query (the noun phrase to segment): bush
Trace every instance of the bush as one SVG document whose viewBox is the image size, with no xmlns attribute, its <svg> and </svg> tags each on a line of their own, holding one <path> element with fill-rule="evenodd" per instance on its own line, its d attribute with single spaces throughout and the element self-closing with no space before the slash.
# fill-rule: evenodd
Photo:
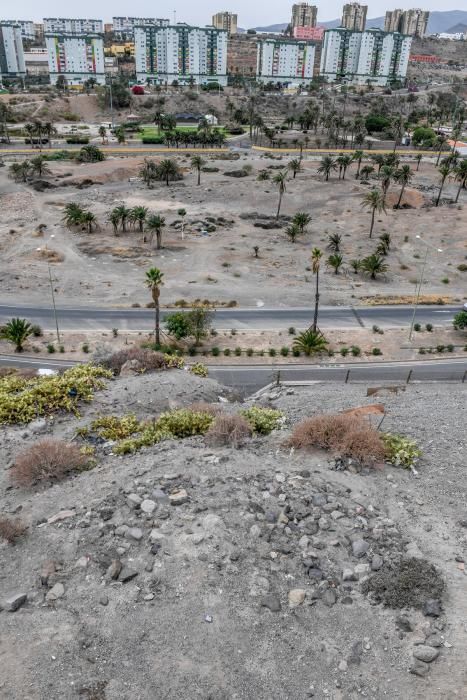
<svg viewBox="0 0 467 700">
<path fill-rule="evenodd" d="M 421 347 L 420 349 L 419 347 L 419 354 L 423 354 L 422 355 L 426 354 L 426 352 L 425 348 Z"/>
<path fill-rule="evenodd" d="M 296 348 L 292 348 L 292 355 L 295 357 L 300 357 L 301 353 L 299 349 L 295 347 Z"/>
<path fill-rule="evenodd" d="M 11 545 L 15 544 L 18 539 L 26 533 L 27 527 L 20 519 L 16 518 L 14 519 L 6 517 L 0 517 L 0 539 L 5 541 Z"/>
<path fill-rule="evenodd" d="M 442 344 L 440 344 L 436 346 L 436 351 L 439 353 L 443 353 L 445 349 L 445 346 Z"/>
<path fill-rule="evenodd" d="M 374 333 L 383 334 L 384 334 L 384 332 L 379 326 L 375 325 L 372 326 L 372 330 Z"/>
<path fill-rule="evenodd" d="M 369 133 L 374 132 L 379 132 L 383 131 L 390 126 L 390 120 L 386 117 L 382 115 L 377 115 L 371 114 L 366 117 L 365 124 L 366 129 Z"/>
<path fill-rule="evenodd" d="M 197 355 L 198 351 L 199 350 L 195 347 L 197 346 L 190 346 L 188 349 L 188 355 L 192 357 Z"/>
<path fill-rule="evenodd" d="M 246 355 L 249 357 L 253 356 L 254 352 L 252 348 L 247 348 L 246 351 Z"/>
<path fill-rule="evenodd" d="M 433 325 L 431 323 L 427 323 L 425 326 L 426 331 L 431 332 L 433 331 Z"/>
<path fill-rule="evenodd" d="M 418 558 L 404 559 L 385 568 L 373 575 L 361 585 L 364 593 L 371 593 L 376 601 L 388 607 L 398 609 L 408 607 L 421 608 L 427 600 L 440 598 L 444 589 L 444 582 L 436 568 L 426 560 Z"/>
<path fill-rule="evenodd" d="M 281 356 L 286 357 L 289 355 L 289 348 L 284 346 L 284 347 L 281 348 L 280 352 Z"/>
<path fill-rule="evenodd" d="M 421 324 L 419 323 L 415 323 L 413 327 L 414 331 L 418 331 L 417 332 L 421 331 Z"/>
<path fill-rule="evenodd" d="M 116 441 L 121 440 L 130 436 L 139 430 L 139 423 L 137 419 L 133 414 L 131 414 L 121 417 L 110 415 L 104 416 L 100 416 L 92 422 L 90 428 L 94 432 L 100 437 L 106 440 Z"/>
<path fill-rule="evenodd" d="M 454 345 L 452 344 L 448 344 L 446 347 L 447 352 L 453 352 L 454 350 Z"/>
<path fill-rule="evenodd" d="M 415 441 L 397 434 L 384 433 L 382 437 L 387 451 L 386 457 L 393 465 L 408 468 L 412 467 L 420 456 L 421 452 Z"/>
<path fill-rule="evenodd" d="M 330 450 L 339 455 L 356 459 L 362 464 L 370 464 L 385 458 L 386 450 L 381 434 L 365 420 L 354 415 L 342 414 L 317 415 L 307 419 L 297 425 L 287 443 L 288 445 L 298 449 L 314 447 Z"/>
<path fill-rule="evenodd" d="M 167 357 L 162 353 L 148 349 L 139 347 L 132 347 L 123 349 L 105 358 L 98 363 L 104 367 L 112 371 L 114 375 L 119 375 L 122 368 L 126 362 L 135 360 L 135 368 L 140 371 L 145 372 L 166 369 L 168 365 Z"/>
<path fill-rule="evenodd" d="M 453 326 L 455 330 L 462 330 L 467 328 L 467 311 L 459 311 L 454 317 L 453 322 Z"/>
<path fill-rule="evenodd" d="M 204 378 L 208 376 L 208 371 L 207 367 L 203 364 L 198 362 L 199 363 L 196 363 L 191 366 L 189 372 L 197 376 L 202 377 Z"/>
<path fill-rule="evenodd" d="M 270 354 L 268 355 L 272 357 L 276 356 L 276 350 L 273 348 L 269 348 L 268 353 Z"/>
<path fill-rule="evenodd" d="M 68 444 L 60 440 L 44 439 L 20 453 L 16 459 L 10 472 L 13 482 L 20 486 L 31 486 L 42 481 L 55 482 L 61 480 L 70 474 L 85 470 L 89 465 L 89 459 L 81 453 L 78 445 Z"/>
<path fill-rule="evenodd" d="M 241 410 L 240 413 L 248 422 L 251 426 L 254 432 L 259 434 L 266 435 L 272 431 L 280 427 L 283 419 L 283 413 L 278 410 L 253 406 L 248 409 Z"/>
<path fill-rule="evenodd" d="M 76 135 L 77 136 L 71 136 L 66 138 L 66 143 L 69 144 L 80 144 L 84 145 L 89 143 L 89 137 Z"/>
<path fill-rule="evenodd" d="M 361 351 L 360 347 L 356 346 L 352 346 L 350 351 L 351 351 L 352 356 L 357 357 L 358 357 L 361 355 Z"/>
<path fill-rule="evenodd" d="M 222 414 L 217 416 L 215 420 L 206 433 L 206 441 L 209 445 L 216 446 L 221 446 L 228 445 L 238 448 L 247 438 L 251 437 L 253 431 L 249 422 L 242 415 L 226 415 Z"/>
<path fill-rule="evenodd" d="M 211 352 L 214 357 L 218 357 L 220 354 L 220 349 L 217 347 L 213 347 L 211 351 Z"/>
<path fill-rule="evenodd" d="M 164 135 L 160 135 L 148 136 L 144 135 L 141 140 L 143 144 L 160 144 L 164 143 Z"/>
<path fill-rule="evenodd" d="M 180 409 L 161 414 L 155 423 L 158 430 L 164 433 L 168 433 L 172 436 L 178 438 L 184 438 L 205 433 L 209 428 L 214 420 L 213 416 L 205 412 L 197 412 L 186 409 Z"/>
<path fill-rule="evenodd" d="M 35 324 L 31 326 L 32 335 L 35 337 L 41 337 L 43 334 L 42 328 L 39 325 Z"/>
<path fill-rule="evenodd" d="M 344 357 L 348 355 L 349 351 L 350 350 L 346 347 L 344 347 L 340 349 L 340 354 Z"/>
<path fill-rule="evenodd" d="M 380 356 L 383 354 L 381 349 L 377 347 L 376 347 L 371 350 L 371 354 L 374 356 Z"/>
<path fill-rule="evenodd" d="M 295 335 L 296 333 L 296 329 L 293 327 L 289 327 L 288 331 L 289 335 Z"/>
<path fill-rule="evenodd" d="M 223 352 L 224 356 L 230 356 L 231 352 L 229 348 L 225 348 Z"/>
<path fill-rule="evenodd" d="M 234 351 L 234 354 L 237 356 L 241 356 L 242 354 L 242 349 L 240 347 L 236 347 Z"/>
<path fill-rule="evenodd" d="M 86 354 L 89 353 L 89 345 L 86 343 L 85 342 L 82 346 L 82 352 Z"/>
<path fill-rule="evenodd" d="M 50 355 L 51 354 L 55 353 L 55 347 L 52 343 L 48 343 L 47 346 L 47 351 Z"/>
</svg>

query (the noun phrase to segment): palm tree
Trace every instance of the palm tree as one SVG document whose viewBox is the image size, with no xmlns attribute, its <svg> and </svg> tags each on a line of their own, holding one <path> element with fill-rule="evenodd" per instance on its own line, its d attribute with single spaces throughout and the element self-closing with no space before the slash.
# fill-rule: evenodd
<svg viewBox="0 0 467 700">
<path fill-rule="evenodd" d="M 94 225 L 97 227 L 97 219 L 94 213 L 88 210 L 83 212 L 80 223 L 85 225 L 88 233 L 92 233 Z"/>
<path fill-rule="evenodd" d="M 464 159 L 459 162 L 454 171 L 455 173 L 455 179 L 459 182 L 459 186 L 456 194 L 455 203 L 458 202 L 461 190 L 466 187 L 467 179 L 467 159 Z"/>
<path fill-rule="evenodd" d="M 157 168 L 158 175 L 161 179 L 165 179 L 167 187 L 169 186 L 169 182 L 171 178 L 174 179 L 178 175 L 179 171 L 177 164 L 173 159 L 163 159 L 159 164 Z"/>
<path fill-rule="evenodd" d="M 422 154 L 417 154 L 416 158 L 417 164 L 416 170 L 417 172 L 419 171 L 419 167 L 422 160 L 423 156 Z M 431 96 L 431 93 L 430 94 Z"/>
<path fill-rule="evenodd" d="M 113 231 L 116 236 L 118 235 L 118 230 L 120 223 L 120 219 L 121 219 L 119 211 L 116 208 L 111 211 L 109 215 L 108 220 L 112 225 L 113 227 Z"/>
<path fill-rule="evenodd" d="M 148 208 L 144 206 L 139 205 L 134 207 L 131 209 L 129 217 L 131 221 L 138 224 L 139 233 L 144 234 L 144 224 L 146 220 L 148 213 Z"/>
<path fill-rule="evenodd" d="M 393 165 L 383 165 L 380 172 L 381 185 L 383 194 L 384 202 L 386 199 L 387 193 L 392 179 L 394 179 L 395 173 L 396 171 Z"/>
<path fill-rule="evenodd" d="M 43 124 L 43 133 L 46 135 L 50 146 L 51 138 L 52 136 L 57 134 L 57 130 L 54 126 L 53 123 L 48 121 Z"/>
<path fill-rule="evenodd" d="M 374 172 L 374 167 L 369 165 L 366 165 L 361 168 L 361 175 L 363 180 L 368 181 L 369 177 L 370 174 Z"/>
<path fill-rule="evenodd" d="M 156 164 L 152 161 L 145 159 L 144 163 L 139 172 L 139 176 L 141 177 L 148 187 L 151 187 L 152 182 L 157 176 L 157 168 Z"/>
<path fill-rule="evenodd" d="M 30 163 L 32 172 L 40 177 L 51 174 L 50 168 L 47 166 L 45 156 L 39 155 L 31 159 Z"/>
<path fill-rule="evenodd" d="M 182 240 L 184 240 L 184 236 L 185 218 L 187 214 L 187 213 L 186 209 L 182 208 L 181 208 L 177 210 L 178 217 L 179 216 L 180 216 L 182 221 L 182 226 L 181 230 L 182 234 Z"/>
<path fill-rule="evenodd" d="M 394 180 L 401 185 L 400 195 L 396 206 L 397 209 L 400 208 L 401 203 L 404 192 L 407 184 L 409 184 L 413 177 L 413 172 L 408 164 L 404 164 L 395 172 L 394 176 Z"/>
<path fill-rule="evenodd" d="M 15 344 L 15 352 L 22 352 L 24 343 L 33 332 L 32 326 L 25 319 L 13 318 L 4 325 L 0 330 L 0 336 L 5 339 Z"/>
<path fill-rule="evenodd" d="M 353 259 L 350 261 L 350 265 L 352 268 L 354 273 L 356 274 L 360 271 L 361 267 L 361 260 L 359 259 Z"/>
<path fill-rule="evenodd" d="M 105 127 L 104 126 L 100 126 L 98 130 L 98 133 L 102 140 L 102 145 L 104 145 L 106 138 L 107 131 Z"/>
<path fill-rule="evenodd" d="M 449 165 L 445 164 L 438 168 L 438 172 L 440 173 L 441 177 L 439 190 L 435 205 L 438 208 L 441 196 L 441 195 L 445 182 L 447 178 L 451 173 L 451 169 Z"/>
<path fill-rule="evenodd" d="M 337 158 L 337 163 L 339 167 L 339 180 L 342 172 L 342 179 L 345 179 L 346 170 L 349 167 L 353 160 L 352 156 L 345 154 L 340 154 Z"/>
<path fill-rule="evenodd" d="M 282 200 L 283 195 L 286 191 L 287 171 L 284 170 L 276 174 L 273 179 L 274 184 L 276 184 L 278 188 L 279 194 L 279 198 L 277 210 L 276 215 L 276 219 L 279 219 L 280 211 Z"/>
<path fill-rule="evenodd" d="M 292 219 L 292 224 L 295 224 L 300 229 L 300 233 L 304 235 L 307 225 L 311 223 L 312 217 L 308 213 L 304 212 L 297 212 Z"/>
<path fill-rule="evenodd" d="M 358 179 L 360 175 L 361 163 L 364 156 L 364 152 L 361 150 L 357 150 L 353 153 L 352 158 L 352 160 L 357 162 L 357 171 L 355 177 L 357 179 Z"/>
<path fill-rule="evenodd" d="M 296 223 L 292 222 L 286 229 L 285 231 L 287 235 L 293 244 L 296 240 L 296 238 L 300 235 L 302 231 L 301 232 L 300 228 Z"/>
<path fill-rule="evenodd" d="M 162 230 L 165 225 L 165 218 L 157 214 L 153 214 L 148 218 L 147 223 L 147 227 L 151 232 L 156 234 L 156 248 L 158 251 L 161 247 L 162 235 Z"/>
<path fill-rule="evenodd" d="M 31 171 L 31 164 L 29 160 L 25 160 L 21 162 L 16 162 L 12 163 L 9 167 L 9 173 L 12 178 L 17 182 L 22 182 L 26 183 L 30 175 Z"/>
<path fill-rule="evenodd" d="M 384 233 L 379 236 L 379 239 L 380 243 L 378 245 L 378 254 L 387 255 L 390 249 L 391 241 L 391 237 L 389 233 Z"/>
<path fill-rule="evenodd" d="M 63 220 L 66 226 L 69 228 L 80 225 L 82 222 L 82 218 L 84 213 L 84 209 L 78 204 L 74 202 L 70 202 L 65 206 L 64 211 Z"/>
<path fill-rule="evenodd" d="M 328 237 L 328 244 L 327 248 L 332 251 L 336 253 L 340 252 L 340 245 L 342 240 L 342 236 L 338 233 L 333 233 L 335 234 L 330 234 Z"/>
<path fill-rule="evenodd" d="M 314 315 L 312 327 L 313 332 L 317 331 L 318 316 L 319 306 L 319 278 L 320 262 L 323 254 L 320 249 L 315 247 L 312 251 L 311 261 L 312 263 L 312 270 L 316 277 L 315 296 L 315 302 Z"/>
<path fill-rule="evenodd" d="M 436 139 L 435 144 L 437 145 L 438 149 L 438 153 L 436 162 L 436 166 L 438 166 L 443 148 L 447 140 L 447 137 L 443 134 L 439 134 Z"/>
<path fill-rule="evenodd" d="M 325 175 L 325 181 L 328 181 L 330 175 L 332 171 L 337 169 L 337 165 L 335 159 L 330 155 L 322 157 L 320 165 L 318 168 L 318 173 Z"/>
<path fill-rule="evenodd" d="M 376 254 L 372 254 L 361 261 L 361 269 L 366 273 L 370 274 L 371 279 L 376 279 L 376 275 L 385 273 L 388 269 L 388 265 L 384 261 L 382 257 Z"/>
<path fill-rule="evenodd" d="M 155 314 L 155 328 L 154 332 L 156 345 L 160 345 L 160 311 L 159 306 L 160 288 L 163 284 L 163 274 L 159 269 L 154 267 L 149 269 L 146 273 L 146 279 L 145 281 L 146 285 L 150 290 L 154 304 Z"/>
<path fill-rule="evenodd" d="M 384 155 L 380 154 L 375 154 L 371 155 L 371 160 L 377 165 L 378 169 L 378 175 L 379 175 L 381 168 L 385 163 L 385 160 Z"/>
<path fill-rule="evenodd" d="M 328 342 L 322 334 L 318 331 L 314 330 L 311 328 L 297 335 L 293 343 L 293 348 L 301 352 L 304 352 L 307 356 L 323 352 L 327 349 Z"/>
<path fill-rule="evenodd" d="M 33 135 L 35 132 L 35 128 L 34 124 L 30 123 L 26 123 L 24 127 L 24 132 L 25 130 L 30 140 L 30 143 L 32 148 L 34 147 L 33 140 Z"/>
<path fill-rule="evenodd" d="M 201 171 L 202 167 L 204 166 L 206 162 L 201 156 L 197 155 L 196 157 L 196 155 L 192 157 L 191 162 L 191 167 L 192 169 L 197 171 L 197 183 L 198 187 L 200 185 Z"/>
<path fill-rule="evenodd" d="M 293 159 L 288 163 L 287 167 L 293 174 L 293 179 L 297 178 L 296 177 L 296 174 L 300 172 L 302 169 L 301 163 L 300 159 Z"/>
<path fill-rule="evenodd" d="M 331 255 L 327 259 L 326 263 L 329 267 L 333 268 L 336 275 L 338 274 L 339 270 L 343 263 L 343 257 L 340 253 L 335 253 Z"/>
<path fill-rule="evenodd" d="M 375 216 L 376 212 L 380 213 L 386 211 L 385 206 L 385 202 L 383 194 L 380 190 L 374 188 L 370 191 L 364 194 L 362 198 L 362 207 L 371 210 L 371 221 L 369 237 L 371 238 L 374 226 Z"/>
</svg>

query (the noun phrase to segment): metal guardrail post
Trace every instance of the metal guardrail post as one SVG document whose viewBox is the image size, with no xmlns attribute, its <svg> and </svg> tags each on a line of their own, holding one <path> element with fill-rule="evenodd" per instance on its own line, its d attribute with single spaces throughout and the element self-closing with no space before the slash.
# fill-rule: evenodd
<svg viewBox="0 0 467 700">
<path fill-rule="evenodd" d="M 411 369 L 408 374 L 406 381 L 406 384 L 409 384 L 413 371 L 412 369 Z"/>
<path fill-rule="evenodd" d="M 466 370 L 463 375 L 462 379 L 462 383 L 465 383 L 465 381 L 467 374 L 467 370 Z"/>
<path fill-rule="evenodd" d="M 345 382 L 347 385 L 350 375 L 350 371 L 352 370 L 348 369 L 346 375 Z"/>
</svg>

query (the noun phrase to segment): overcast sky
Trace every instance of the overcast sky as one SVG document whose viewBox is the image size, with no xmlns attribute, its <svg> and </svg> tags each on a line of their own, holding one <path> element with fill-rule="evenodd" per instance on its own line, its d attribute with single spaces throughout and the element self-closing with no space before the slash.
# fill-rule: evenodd
<svg viewBox="0 0 467 700">
<path fill-rule="evenodd" d="M 164 3 L 154 3 L 142 0 L 103 0 L 97 4 L 94 0 L 83 0 L 65 3 L 61 0 L 3 0 L 1 13 L 2 19 L 28 19 L 39 20 L 45 17 L 88 17 L 110 21 L 112 16 L 163 17 L 173 19 L 175 9 L 177 21 L 184 21 L 202 26 L 211 22 L 212 13 L 226 9 L 237 13 L 239 26 L 245 28 L 289 21 L 292 2 L 288 3 L 283 0 L 270 0 L 266 2 L 246 0 L 228 0 L 224 5 L 216 0 L 175 0 Z M 386 9 L 397 7 L 407 8 L 421 6 L 428 10 L 446 10 L 438 0 L 424 0 L 420 2 L 413 0 L 376 0 L 369 2 L 368 18 L 384 15 Z M 340 18 L 343 2 L 339 0 L 328 0 L 324 3 L 318 3 L 318 22 Z M 455 9 L 463 9 L 465 0 L 459 0 Z"/>
</svg>

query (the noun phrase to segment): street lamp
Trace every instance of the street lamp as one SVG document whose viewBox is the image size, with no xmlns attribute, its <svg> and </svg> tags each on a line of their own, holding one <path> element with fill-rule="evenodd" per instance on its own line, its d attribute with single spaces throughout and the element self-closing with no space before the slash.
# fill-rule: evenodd
<svg viewBox="0 0 467 700">
<path fill-rule="evenodd" d="M 424 244 L 426 249 L 425 254 L 421 268 L 420 279 L 418 285 L 416 286 L 416 290 L 414 298 L 414 306 L 412 318 L 408 340 L 411 341 L 412 337 L 416 313 L 420 298 L 421 290 L 423 284 L 424 276 L 428 255 L 428 249 L 432 248 L 435 252 L 442 253 L 444 249 L 437 248 L 421 238 L 421 236 L 417 234 L 416 239 L 420 240 Z"/>
<path fill-rule="evenodd" d="M 51 295 L 55 322 L 57 339 L 58 345 L 61 342 L 60 337 L 58 322 L 57 312 L 55 300 L 55 296 L 52 277 L 50 264 L 47 253 L 47 242 L 44 249 L 46 252 L 46 260 L 48 268 L 48 272 Z M 39 247 L 36 251 L 41 252 L 43 249 Z M 49 238 L 55 238 L 52 234 Z"/>
</svg>

